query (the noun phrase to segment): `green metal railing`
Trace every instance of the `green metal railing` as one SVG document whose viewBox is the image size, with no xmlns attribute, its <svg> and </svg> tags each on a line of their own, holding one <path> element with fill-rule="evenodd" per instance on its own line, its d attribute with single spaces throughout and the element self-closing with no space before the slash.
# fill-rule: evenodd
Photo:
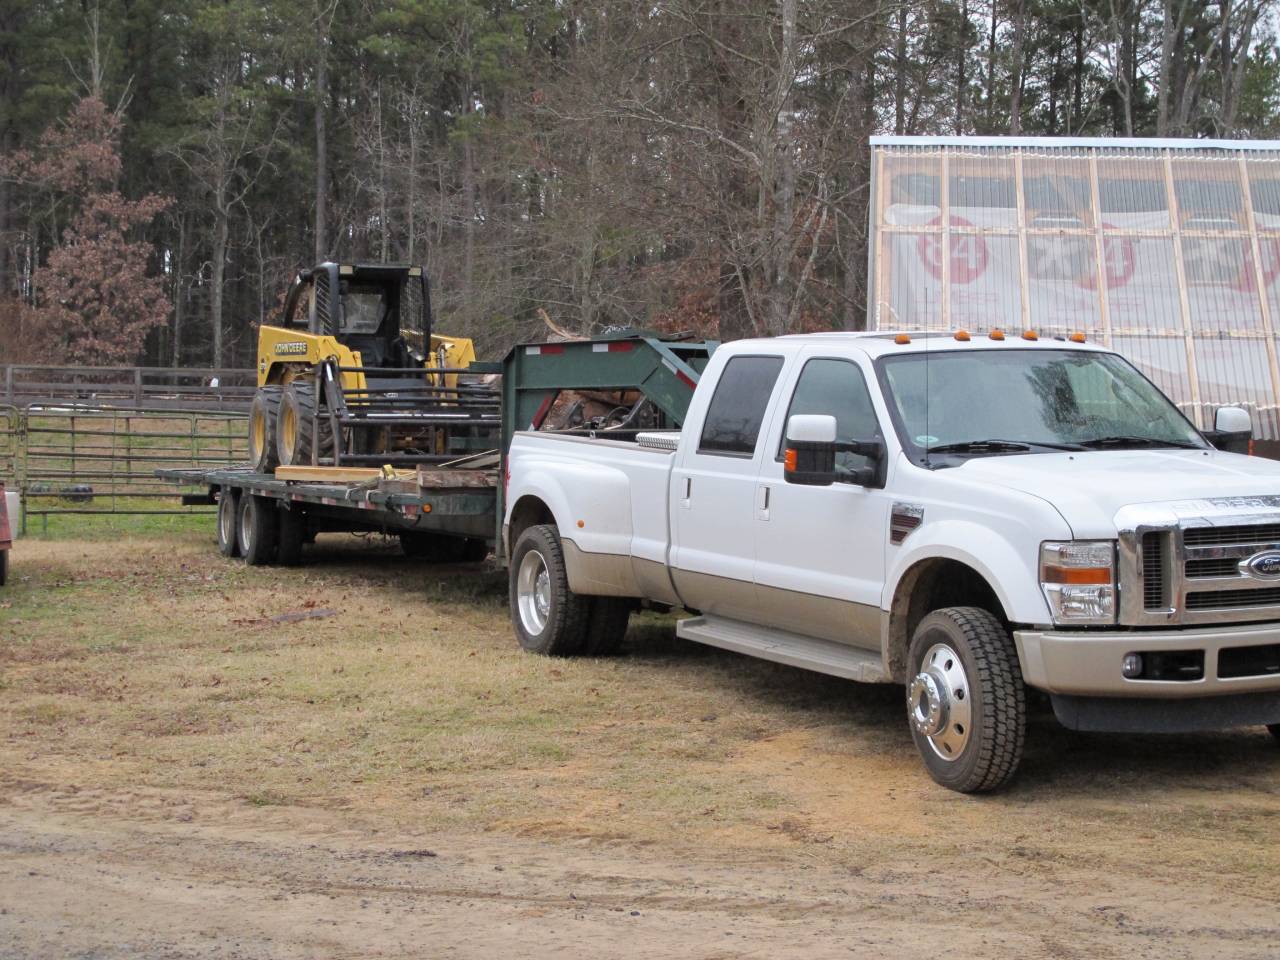
<svg viewBox="0 0 1280 960">
<path fill-rule="evenodd" d="M 161 467 L 216 467 L 247 461 L 246 416 L 236 413 L 181 411 L 158 409 L 120 409 L 79 406 L 33 406 L 22 409 L 0 406 L 0 473 L 13 479 L 22 503 L 20 527 L 25 533 L 29 517 L 41 517 L 46 526 L 50 515 L 209 513 L 211 508 L 183 506 L 173 485 L 154 476 Z"/>
</svg>

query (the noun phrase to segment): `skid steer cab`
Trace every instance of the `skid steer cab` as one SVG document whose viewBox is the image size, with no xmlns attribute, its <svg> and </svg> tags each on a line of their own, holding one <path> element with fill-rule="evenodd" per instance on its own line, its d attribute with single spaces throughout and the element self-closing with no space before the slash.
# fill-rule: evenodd
<svg viewBox="0 0 1280 960">
<path fill-rule="evenodd" d="M 270 473 L 278 466 L 406 465 L 441 462 L 486 447 L 498 424 L 498 394 L 479 377 L 467 373 L 476 357 L 471 339 L 438 335 L 433 329 L 429 282 L 422 266 L 325 262 L 298 275 L 288 291 L 279 324 L 260 327 L 257 356 L 257 387 L 249 418 L 249 454 L 256 471 Z"/>
</svg>

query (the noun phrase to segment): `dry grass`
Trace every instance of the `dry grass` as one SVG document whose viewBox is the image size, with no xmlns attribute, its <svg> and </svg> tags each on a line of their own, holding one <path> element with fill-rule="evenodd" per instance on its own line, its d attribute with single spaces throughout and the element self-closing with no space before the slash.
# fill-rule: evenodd
<svg viewBox="0 0 1280 960">
<path fill-rule="evenodd" d="M 502 574 L 473 567 L 445 569 L 404 561 L 395 549 L 349 537 L 324 538 L 303 569 L 248 568 L 216 557 L 210 530 L 177 529 L 162 539 L 153 533 L 102 541 L 19 541 L 0 613 L 0 769 L 43 781 L 111 787 L 130 785 L 220 791 L 251 805 L 286 804 L 355 810 L 424 829 L 616 840 L 720 856 L 760 855 L 864 864 L 925 855 L 983 858 L 1031 876 L 1053 863 L 1162 877 L 1193 869 L 1263 897 L 1280 894 L 1280 853 L 1271 838 L 1280 808 L 1280 749 L 1255 729 L 1187 738 L 1085 737 L 1066 733 L 1038 714 L 1021 780 L 1010 792 L 979 800 L 935 788 L 918 766 L 894 688 L 867 688 L 677 643 L 669 620 L 648 616 L 634 619 L 627 655 L 611 659 L 555 660 L 522 655 L 511 638 Z M 271 619 L 287 612 L 309 616 L 289 623 Z"/>
</svg>

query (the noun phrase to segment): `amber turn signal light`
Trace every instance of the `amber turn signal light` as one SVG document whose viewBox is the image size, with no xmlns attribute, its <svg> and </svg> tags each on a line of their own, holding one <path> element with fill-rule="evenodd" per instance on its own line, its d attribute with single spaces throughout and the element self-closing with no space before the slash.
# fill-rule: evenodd
<svg viewBox="0 0 1280 960">
<path fill-rule="evenodd" d="M 1077 585 L 1109 585 L 1112 581 L 1112 570 L 1108 567 L 1068 567 L 1057 565 L 1047 564 L 1042 567 L 1042 582 L 1047 583 Z"/>
</svg>

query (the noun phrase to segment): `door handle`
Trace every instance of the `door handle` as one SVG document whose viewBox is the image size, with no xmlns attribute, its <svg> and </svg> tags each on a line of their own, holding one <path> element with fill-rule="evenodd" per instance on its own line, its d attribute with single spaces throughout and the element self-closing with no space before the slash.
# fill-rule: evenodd
<svg viewBox="0 0 1280 960">
<path fill-rule="evenodd" d="M 770 518 L 770 510 L 771 488 L 767 485 L 759 485 L 757 492 L 757 518 L 767 522 Z"/>
<path fill-rule="evenodd" d="M 690 476 L 683 479 L 683 492 L 681 500 L 681 507 L 688 509 L 691 505 L 691 496 L 692 480 Z"/>
</svg>

